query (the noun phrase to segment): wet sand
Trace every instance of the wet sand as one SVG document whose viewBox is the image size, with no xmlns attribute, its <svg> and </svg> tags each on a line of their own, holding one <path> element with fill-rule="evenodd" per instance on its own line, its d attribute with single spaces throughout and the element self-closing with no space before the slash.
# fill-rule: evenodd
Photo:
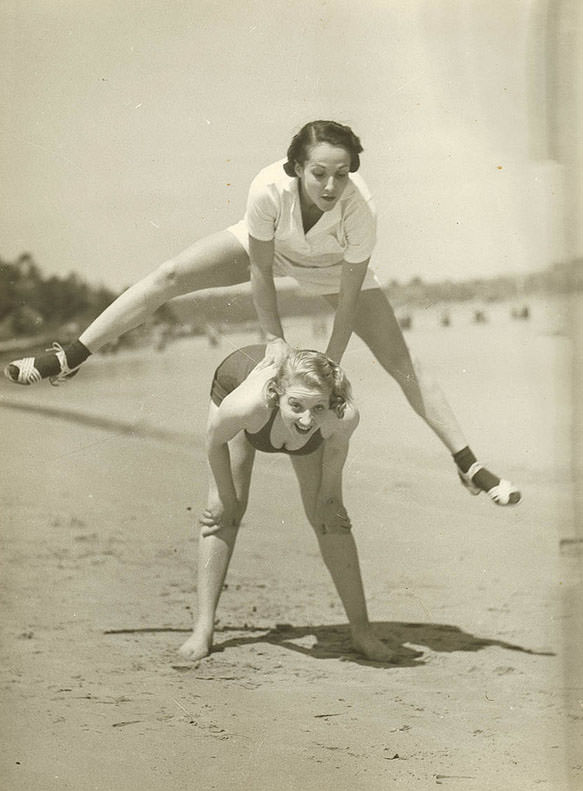
<svg viewBox="0 0 583 791">
<path fill-rule="evenodd" d="M 258 457 L 249 507 L 221 601 L 215 652 L 194 667 L 176 654 L 190 627 L 195 603 L 196 516 L 207 490 L 202 436 L 211 371 L 231 347 L 257 340 L 253 335 L 233 335 L 213 349 L 202 339 L 181 340 L 161 353 L 139 351 L 93 360 L 67 388 L 21 388 L 0 384 L 2 569 L 2 753 L 0 775 L 10 791 L 66 789 L 177 791 L 195 785 L 210 789 L 333 789 L 351 791 L 442 786 L 471 791 L 583 788 L 583 695 L 581 671 L 580 557 L 577 553 L 570 455 L 570 343 L 568 334 L 539 311 L 529 323 L 511 323 L 499 305 L 488 326 L 473 326 L 461 308 L 450 328 L 436 328 L 431 310 L 418 317 L 407 340 L 438 376 L 481 458 L 523 486 L 525 500 L 517 509 L 499 509 L 482 496 L 472 499 L 457 482 L 452 462 L 356 340 L 344 358 L 363 415 L 345 473 L 346 503 L 354 524 L 371 617 L 380 636 L 400 642 L 398 662 L 387 666 L 368 662 L 351 651 L 345 618 L 303 514 L 287 458 Z M 289 332 L 297 345 L 318 345 L 307 322 Z"/>
</svg>

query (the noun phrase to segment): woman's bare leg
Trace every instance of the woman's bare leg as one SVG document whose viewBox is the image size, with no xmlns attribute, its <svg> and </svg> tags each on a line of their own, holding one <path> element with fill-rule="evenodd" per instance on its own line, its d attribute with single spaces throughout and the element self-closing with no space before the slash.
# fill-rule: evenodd
<svg viewBox="0 0 583 791">
<path fill-rule="evenodd" d="M 103 311 L 82 334 L 79 339 L 63 349 L 57 345 L 47 352 L 35 356 L 12 361 L 4 370 L 6 377 L 16 384 L 27 385 L 36 384 L 47 377 L 55 385 L 70 377 L 89 355 L 130 330 L 140 325 L 162 305 L 174 297 L 212 287 L 233 285 L 249 280 L 249 258 L 239 241 L 226 229 L 200 240 L 178 255 L 170 259 L 132 286 Z"/>
<path fill-rule="evenodd" d="M 482 491 L 487 492 L 491 500 L 498 505 L 515 505 L 521 501 L 521 492 L 507 480 L 502 480 L 478 463 L 466 440 L 454 414 L 438 384 L 426 373 L 418 360 L 412 359 L 394 312 L 384 293 L 379 288 L 360 292 L 354 331 L 360 336 L 386 371 L 398 382 L 412 407 L 435 433 L 449 450 L 458 468 L 462 481 L 472 494 L 478 494 Z M 328 296 L 328 302 L 337 305 L 337 296 Z"/>
<path fill-rule="evenodd" d="M 197 661 L 208 655 L 212 647 L 216 611 L 238 532 L 238 527 L 221 527 L 218 531 L 208 535 L 199 534 L 198 545 L 197 613 L 192 634 L 179 649 L 182 656 L 192 661 Z M 247 504 L 255 451 L 245 438 L 244 434 L 240 434 L 232 440 L 229 446 L 233 476 L 238 498 L 245 508 Z M 209 499 L 216 495 L 213 475 L 209 468 Z M 215 405 L 211 403 L 211 410 L 216 409 Z"/>
<path fill-rule="evenodd" d="M 354 329 L 368 346 L 383 368 L 398 382 L 410 404 L 416 412 L 438 436 L 452 454 L 457 452 L 466 446 L 467 442 L 454 414 L 438 384 L 425 372 L 420 363 L 412 358 L 393 310 L 384 293 L 379 289 L 364 290 L 360 295 Z M 331 296 L 326 298 L 333 304 L 337 304 L 337 297 Z"/>
<path fill-rule="evenodd" d="M 322 446 L 318 451 L 306 456 L 293 456 L 291 460 L 299 483 L 304 509 L 316 535 L 323 560 L 331 576 L 346 613 L 351 628 L 352 642 L 355 649 L 371 660 L 388 662 L 394 658 L 394 651 L 376 636 L 369 621 L 356 544 L 351 532 L 322 532 L 314 519 L 317 494 L 319 490 L 322 466 Z"/>
<path fill-rule="evenodd" d="M 128 289 L 100 314 L 82 334 L 79 339 L 89 351 L 94 352 L 126 332 L 140 325 L 162 305 L 171 299 L 192 292 L 213 287 L 234 285 L 249 280 L 249 260 L 247 254 L 235 237 L 229 231 L 221 231 L 196 242 L 184 251 L 167 261 Z"/>
</svg>

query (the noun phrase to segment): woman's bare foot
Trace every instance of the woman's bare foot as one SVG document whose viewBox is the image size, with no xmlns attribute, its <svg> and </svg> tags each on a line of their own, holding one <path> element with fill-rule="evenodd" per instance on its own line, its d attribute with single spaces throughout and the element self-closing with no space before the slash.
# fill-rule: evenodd
<svg viewBox="0 0 583 791">
<path fill-rule="evenodd" d="M 374 661 L 385 662 L 390 662 L 394 660 L 395 656 L 395 651 L 388 646 L 375 635 L 370 625 L 366 627 L 357 629 L 352 628 L 352 645 L 357 652 L 362 654 L 367 658 Z"/>
<path fill-rule="evenodd" d="M 209 655 L 211 651 L 213 635 L 206 630 L 195 628 L 192 634 L 183 644 L 179 649 L 179 653 L 186 659 L 193 661 L 197 661 Z"/>
</svg>

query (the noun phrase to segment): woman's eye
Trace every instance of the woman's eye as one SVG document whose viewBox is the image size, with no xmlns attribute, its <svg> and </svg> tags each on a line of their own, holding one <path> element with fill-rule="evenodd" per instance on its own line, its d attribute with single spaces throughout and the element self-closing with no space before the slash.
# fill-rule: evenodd
<svg viewBox="0 0 583 791">
<path fill-rule="evenodd" d="M 326 407 L 323 405 L 317 405 L 314 410 L 317 413 L 321 413 L 325 411 Z"/>
</svg>

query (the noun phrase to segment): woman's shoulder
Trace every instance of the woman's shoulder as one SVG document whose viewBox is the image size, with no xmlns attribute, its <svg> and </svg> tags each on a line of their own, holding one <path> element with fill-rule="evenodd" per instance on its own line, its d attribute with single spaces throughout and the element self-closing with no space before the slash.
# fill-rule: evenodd
<svg viewBox="0 0 583 791">
<path fill-rule="evenodd" d="M 342 418 L 339 418 L 339 423 L 345 431 L 352 433 L 356 428 L 360 420 L 360 414 L 356 405 L 352 402 L 347 404 Z"/>
<path fill-rule="evenodd" d="M 346 408 L 341 418 L 331 409 L 329 413 L 329 419 L 322 428 L 321 432 L 324 439 L 330 439 L 335 436 L 338 438 L 344 437 L 349 438 L 357 427 L 360 420 L 359 410 L 353 402 L 346 405 Z"/>
<path fill-rule="evenodd" d="M 353 192 L 358 198 L 362 199 L 366 202 L 372 201 L 372 195 L 366 182 L 359 172 L 349 173 L 350 184 L 352 188 L 351 192 Z"/>
<path fill-rule="evenodd" d="M 376 210 L 372 195 L 366 183 L 359 173 L 350 173 L 350 182 L 341 198 L 345 213 L 350 213 L 355 212 L 360 213 L 364 212 L 374 218 L 376 215 Z"/>
<path fill-rule="evenodd" d="M 261 426 L 270 413 L 265 396 L 265 387 L 267 382 L 272 374 L 266 367 L 265 369 L 253 369 L 243 382 L 226 396 L 219 407 L 226 416 L 238 417 L 245 428 L 253 430 L 258 422 Z"/>
<path fill-rule="evenodd" d="M 279 193 L 287 191 L 291 191 L 296 180 L 285 173 L 283 166 L 287 159 L 281 159 L 261 169 L 254 178 L 251 183 L 250 190 L 255 192 L 268 191 L 274 191 Z"/>
</svg>

